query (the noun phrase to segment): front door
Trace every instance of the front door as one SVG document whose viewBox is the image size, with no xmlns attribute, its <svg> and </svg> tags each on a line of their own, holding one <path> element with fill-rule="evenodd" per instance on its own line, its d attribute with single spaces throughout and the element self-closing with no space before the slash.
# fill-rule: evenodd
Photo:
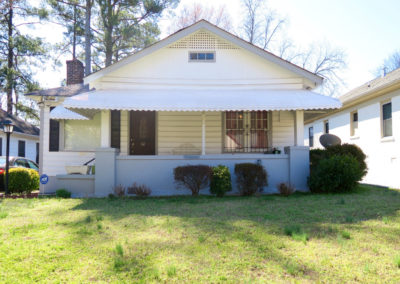
<svg viewBox="0 0 400 284">
<path fill-rule="evenodd" d="M 130 111 L 130 155 L 155 155 L 155 111 Z"/>
</svg>

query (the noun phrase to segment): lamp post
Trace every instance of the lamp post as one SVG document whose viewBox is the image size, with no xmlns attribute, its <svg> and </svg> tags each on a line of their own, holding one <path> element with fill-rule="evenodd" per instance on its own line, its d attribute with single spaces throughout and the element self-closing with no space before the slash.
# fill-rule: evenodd
<svg viewBox="0 0 400 284">
<path fill-rule="evenodd" d="M 14 125 L 12 123 L 10 120 L 7 120 L 3 122 L 3 130 L 5 134 L 6 132 L 6 170 L 5 189 L 5 194 L 6 196 L 9 192 L 8 190 L 9 174 L 9 156 L 10 138 L 11 133 L 12 135 Z"/>
</svg>

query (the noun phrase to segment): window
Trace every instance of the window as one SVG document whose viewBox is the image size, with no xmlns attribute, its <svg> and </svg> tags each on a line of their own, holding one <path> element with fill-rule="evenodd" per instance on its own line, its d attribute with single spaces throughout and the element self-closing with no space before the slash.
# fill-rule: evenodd
<svg viewBox="0 0 400 284">
<path fill-rule="evenodd" d="M 90 120 L 65 120 L 64 127 L 64 142 L 65 140 L 64 148 L 65 150 L 86 151 L 93 151 L 95 148 L 100 147 L 100 129 L 101 113 L 99 112 Z"/>
<path fill-rule="evenodd" d="M 2 138 L 0 138 L 0 156 L 2 156 Z"/>
<path fill-rule="evenodd" d="M 38 170 L 38 165 L 33 162 L 29 160 L 27 160 L 27 162 L 29 166 L 29 168 L 33 169 L 38 171 L 39 169 Z"/>
<path fill-rule="evenodd" d="M 329 122 L 330 121 L 326 120 L 324 122 L 324 133 L 327 134 L 329 133 Z"/>
<path fill-rule="evenodd" d="M 358 135 L 358 112 L 352 112 L 350 115 L 351 119 L 350 128 L 350 134 L 351 136 L 355 136 Z"/>
<path fill-rule="evenodd" d="M 314 140 L 313 127 L 309 127 L 309 147 L 313 147 L 314 145 Z"/>
<path fill-rule="evenodd" d="M 19 140 L 18 143 L 18 156 L 21 157 L 25 157 L 25 141 Z"/>
<path fill-rule="evenodd" d="M 225 127 L 224 152 L 263 152 L 268 151 L 270 130 L 269 127 L 269 113 L 266 111 L 242 112 L 229 111 L 231 112 L 225 112 Z"/>
<path fill-rule="evenodd" d="M 29 164 L 28 164 L 27 160 L 23 159 L 17 159 L 16 161 L 15 159 L 14 165 L 17 167 L 29 168 Z"/>
<path fill-rule="evenodd" d="M 59 146 L 60 128 L 60 122 L 56 120 L 50 119 L 49 132 L 49 151 L 59 151 Z M 50 111 L 51 111 L 56 107 L 50 107 Z"/>
<path fill-rule="evenodd" d="M 389 103 L 382 104 L 382 133 L 383 137 L 393 136 L 392 135 L 392 106 L 390 101 Z"/>
<path fill-rule="evenodd" d="M 215 62 L 215 53 L 213 52 L 189 52 L 189 62 Z"/>
</svg>

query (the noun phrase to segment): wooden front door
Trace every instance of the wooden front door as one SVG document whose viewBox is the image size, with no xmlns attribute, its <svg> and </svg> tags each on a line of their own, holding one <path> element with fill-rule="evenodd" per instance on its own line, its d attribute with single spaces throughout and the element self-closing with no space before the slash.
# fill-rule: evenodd
<svg viewBox="0 0 400 284">
<path fill-rule="evenodd" d="M 155 155 L 155 111 L 130 111 L 130 155 Z"/>
</svg>

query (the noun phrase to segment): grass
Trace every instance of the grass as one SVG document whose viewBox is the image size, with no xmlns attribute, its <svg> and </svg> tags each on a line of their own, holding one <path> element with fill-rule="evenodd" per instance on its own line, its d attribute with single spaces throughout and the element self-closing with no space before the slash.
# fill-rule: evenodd
<svg viewBox="0 0 400 284">
<path fill-rule="evenodd" d="M 150 283 L 160 282 L 231 283 L 290 282 L 367 283 L 396 283 L 400 277 L 399 237 L 400 233 L 400 191 L 365 186 L 350 194 L 325 195 L 295 194 L 288 197 L 273 196 L 216 198 L 204 196 L 137 199 L 66 199 L 48 198 L 0 201 L 0 283 L 63 282 L 83 283 L 92 282 L 131 282 Z"/>
</svg>

